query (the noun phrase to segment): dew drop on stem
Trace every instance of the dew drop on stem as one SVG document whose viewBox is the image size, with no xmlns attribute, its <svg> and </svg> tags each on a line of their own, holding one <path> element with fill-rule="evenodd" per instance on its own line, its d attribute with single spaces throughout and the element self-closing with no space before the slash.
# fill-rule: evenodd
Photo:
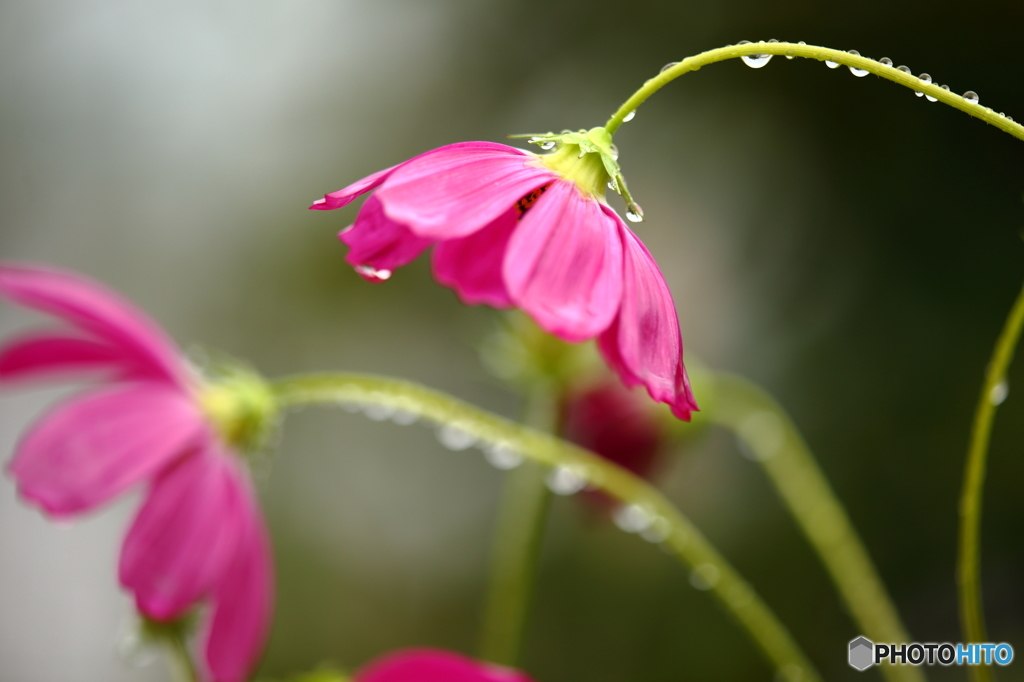
<svg viewBox="0 0 1024 682">
<path fill-rule="evenodd" d="M 546 483 L 550 490 L 556 494 L 566 496 L 574 494 L 578 492 L 584 488 L 586 484 L 585 478 L 569 467 L 559 466 L 552 470 L 547 478 Z"/>
<path fill-rule="evenodd" d="M 438 429 L 437 434 L 438 439 L 445 447 L 455 451 L 464 450 L 468 448 L 474 444 L 476 440 L 475 436 L 457 425 L 451 424 L 446 424 Z"/>
<path fill-rule="evenodd" d="M 484 456 L 488 463 L 500 470 L 510 470 L 520 465 L 524 460 L 523 455 L 507 443 L 502 443 L 485 448 L 484 452 Z"/>
<path fill-rule="evenodd" d="M 1004 379 L 994 386 L 992 388 L 989 395 L 989 399 L 992 404 L 997 406 L 1003 403 L 1007 398 L 1009 389 L 1007 381 Z"/>
<path fill-rule="evenodd" d="M 972 103 L 977 104 L 980 98 L 976 92 L 972 91 L 968 91 L 964 93 L 963 98 L 968 101 Z"/>
<path fill-rule="evenodd" d="M 660 69 L 660 73 L 662 73 L 675 66 L 680 63 L 676 61 L 674 61 L 666 64 Z"/>
<path fill-rule="evenodd" d="M 628 122 L 634 119 L 635 118 L 636 110 L 632 110 L 623 117 L 623 122 Z"/>
<path fill-rule="evenodd" d="M 643 222 L 643 211 L 639 204 L 632 203 L 627 206 L 626 215 L 627 219 L 634 223 Z"/>
<path fill-rule="evenodd" d="M 756 54 L 754 55 L 746 55 L 741 57 L 742 61 L 748 66 L 752 68 L 761 68 L 767 64 L 773 55 L 767 54 Z M 751 44 L 750 41 L 742 41 L 737 45 L 746 45 Z M 770 42 L 778 42 L 776 41 L 767 41 Z"/>
<path fill-rule="evenodd" d="M 886 57 L 884 57 L 879 60 L 879 63 L 890 68 L 894 66 L 892 60 Z"/>
<path fill-rule="evenodd" d="M 852 74 L 857 77 L 862 77 L 867 76 L 869 72 L 866 70 L 850 66 L 849 69 Z M 855 50 L 848 50 L 848 53 L 855 56 L 860 56 L 859 52 Z"/>
</svg>

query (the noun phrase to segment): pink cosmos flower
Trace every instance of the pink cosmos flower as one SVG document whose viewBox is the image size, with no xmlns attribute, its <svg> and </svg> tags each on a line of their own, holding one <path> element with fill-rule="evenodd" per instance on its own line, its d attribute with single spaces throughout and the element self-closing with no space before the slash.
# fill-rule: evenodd
<svg viewBox="0 0 1024 682">
<path fill-rule="evenodd" d="M 177 619 L 203 599 L 212 604 L 205 635 L 205 662 L 215 682 L 241 682 L 253 667 L 267 635 L 272 606 L 272 570 L 269 541 L 244 464 L 220 434 L 203 403 L 211 395 L 180 358 L 172 341 L 145 315 L 101 285 L 69 273 L 32 266 L 1 265 L 0 295 L 20 305 L 53 315 L 67 324 L 61 328 L 30 333 L 0 347 L 0 381 L 35 379 L 75 373 L 102 374 L 106 381 L 69 399 L 46 415 L 22 438 L 8 467 L 22 496 L 53 518 L 75 517 L 96 508 L 137 484 L 146 484 L 146 497 L 124 541 L 119 563 L 120 583 L 133 594 L 139 611 L 157 622 Z"/>
<path fill-rule="evenodd" d="M 432 649 L 410 649 L 389 654 L 368 664 L 355 675 L 354 682 L 533 682 L 530 678 L 520 671 L 474 660 L 452 652 Z"/>
<path fill-rule="evenodd" d="M 677 315 L 670 292 L 652 255 L 603 199 L 609 176 L 598 153 L 583 153 L 576 144 L 565 144 L 553 154 L 537 155 L 504 145 L 486 142 L 464 142 L 435 149 L 372 175 L 314 202 L 312 209 L 327 210 L 343 207 L 365 192 L 376 190 L 364 203 L 353 225 L 339 235 L 350 248 L 347 259 L 363 277 L 371 281 L 385 281 L 394 269 L 410 262 L 432 244 L 435 279 L 456 291 L 463 302 L 503 308 L 515 306 L 527 312 L 543 329 L 571 343 L 595 338 L 607 362 L 628 386 L 644 385 L 653 399 L 669 404 L 676 416 L 686 420 L 697 408 L 682 361 L 683 348 Z"/>
</svg>

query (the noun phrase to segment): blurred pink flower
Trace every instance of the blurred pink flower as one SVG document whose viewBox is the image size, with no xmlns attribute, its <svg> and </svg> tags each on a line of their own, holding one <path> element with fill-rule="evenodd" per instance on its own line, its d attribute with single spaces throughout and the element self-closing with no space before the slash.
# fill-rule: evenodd
<svg viewBox="0 0 1024 682">
<path fill-rule="evenodd" d="M 203 598 L 213 603 L 206 634 L 205 661 L 215 682 L 243 681 L 256 661 L 267 635 L 272 607 L 272 569 L 269 541 L 244 464 L 220 436 L 200 402 L 201 384 L 181 359 L 172 341 L 144 314 L 99 284 L 69 273 L 37 267 L 5 264 L 0 267 L 0 297 L 62 319 L 67 327 L 25 335 L 0 347 L 0 380 L 9 381 L 79 373 L 104 373 L 104 385 L 79 393 L 47 414 L 22 438 L 8 467 L 22 496 L 55 518 L 73 517 L 96 508 L 136 484 L 148 484 L 147 495 L 124 541 L 119 563 L 120 583 L 133 593 L 139 612 L 156 621 L 174 621 Z"/>
<path fill-rule="evenodd" d="M 474 660 L 456 653 L 432 649 L 410 649 L 386 655 L 368 664 L 355 675 L 354 682 L 534 682 L 520 671 Z"/>
<path fill-rule="evenodd" d="M 376 190 L 364 203 L 353 225 L 339 235 L 350 248 L 347 259 L 365 279 L 380 282 L 434 244 L 433 269 L 437 281 L 455 290 L 463 302 L 503 308 L 515 306 L 528 313 L 544 330 L 572 343 L 597 337 L 603 356 L 628 386 L 643 384 L 654 399 L 669 404 L 675 415 L 685 420 L 697 408 L 682 361 L 683 346 L 672 296 L 652 255 L 603 199 L 608 176 L 597 153 L 581 153 L 577 145 L 567 145 L 553 154 L 540 156 L 501 144 L 482 142 L 466 142 L 444 146 L 369 176 L 314 203 L 312 209 L 327 210 L 343 207 L 365 192 Z"/>
</svg>

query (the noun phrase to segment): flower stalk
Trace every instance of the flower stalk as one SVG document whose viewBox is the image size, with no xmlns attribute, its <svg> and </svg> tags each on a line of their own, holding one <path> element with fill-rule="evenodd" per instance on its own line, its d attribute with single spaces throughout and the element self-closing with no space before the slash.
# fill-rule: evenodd
<svg viewBox="0 0 1024 682">
<path fill-rule="evenodd" d="M 734 432 L 762 467 L 797 523 L 823 562 L 843 601 L 863 635 L 876 642 L 911 642 L 910 638 L 864 546 L 842 506 L 797 429 L 782 408 L 763 390 L 746 380 L 731 374 L 716 374 L 709 387 L 713 392 L 713 407 L 706 412 L 709 418 Z M 919 667 L 906 665 L 896 666 L 885 664 L 879 670 L 889 682 L 922 682 L 926 678 Z"/>
<path fill-rule="evenodd" d="M 322 374 L 291 377 L 277 380 L 272 386 L 281 408 L 320 404 L 342 404 L 386 407 L 413 414 L 432 423 L 452 426 L 477 439 L 478 443 L 493 447 L 511 448 L 531 461 L 547 466 L 567 467 L 588 484 L 624 504 L 635 507 L 652 519 L 652 527 L 660 529 L 660 543 L 687 567 L 706 578 L 707 588 L 734 617 L 777 672 L 777 679 L 783 682 L 820 682 L 820 677 L 790 633 L 752 588 L 687 518 L 656 489 L 638 476 L 577 446 L 487 412 L 446 395 L 409 382 L 358 374 Z"/>
<path fill-rule="evenodd" d="M 976 409 L 966 463 L 960 505 L 960 528 L 958 550 L 957 575 L 960 600 L 961 623 L 964 640 L 969 643 L 987 642 L 980 578 L 980 528 L 984 483 L 988 449 L 995 412 L 1006 393 L 1001 389 L 1024 325 L 1024 289 L 1021 290 L 1009 314 L 990 359 Z M 971 679 L 975 682 L 987 682 L 993 678 L 989 666 L 970 666 Z"/>
<path fill-rule="evenodd" d="M 725 60 L 754 55 L 779 55 L 827 61 L 868 72 L 919 92 L 980 119 L 1019 139 L 1024 140 L 1024 127 L 1005 116 L 951 91 L 945 89 L 936 83 L 926 82 L 915 76 L 872 59 L 825 47 L 782 42 L 758 42 L 716 48 L 687 58 L 668 68 L 649 80 L 628 99 L 612 116 L 604 126 L 608 133 L 613 135 L 628 116 L 652 95 L 673 80 L 689 72 L 698 70 L 704 66 Z"/>
</svg>

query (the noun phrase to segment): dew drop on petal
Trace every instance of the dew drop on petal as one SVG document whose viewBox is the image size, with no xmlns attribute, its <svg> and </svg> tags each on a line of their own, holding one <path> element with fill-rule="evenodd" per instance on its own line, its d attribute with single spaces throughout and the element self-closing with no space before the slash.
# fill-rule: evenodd
<svg viewBox="0 0 1024 682">
<path fill-rule="evenodd" d="M 697 589 L 702 590 L 710 590 L 716 586 L 720 577 L 720 571 L 716 565 L 709 563 L 705 563 L 697 566 L 692 569 L 689 578 L 691 585 Z"/>
<path fill-rule="evenodd" d="M 437 437 L 441 444 L 450 449 L 457 451 L 467 449 L 475 443 L 476 437 L 457 425 L 451 424 L 446 424 L 438 429 L 437 433 Z"/>
<path fill-rule="evenodd" d="M 989 395 L 989 399 L 992 404 L 997 406 L 1003 403 L 1006 399 L 1008 395 L 1008 390 L 1009 390 L 1007 381 L 1004 379 L 994 386 L 992 388 Z"/>
<path fill-rule="evenodd" d="M 891 67 L 894 65 L 893 64 L 892 60 L 886 57 L 884 57 L 879 60 L 879 63 L 883 65 L 884 66 Z"/>
<path fill-rule="evenodd" d="M 547 485 L 551 491 L 556 494 L 566 496 L 574 494 L 578 492 L 584 488 L 586 484 L 585 478 L 569 467 L 559 466 L 551 471 L 546 480 Z"/>
<path fill-rule="evenodd" d="M 388 280 L 392 275 L 392 271 L 385 269 L 377 269 L 372 266 L 363 264 L 355 266 L 354 269 L 357 273 L 365 279 L 375 282 L 380 282 Z"/>
<path fill-rule="evenodd" d="M 647 529 L 654 521 L 651 514 L 640 505 L 632 504 L 620 506 L 613 515 L 613 519 L 616 525 L 622 530 L 628 533 L 639 533 Z"/>
<path fill-rule="evenodd" d="M 643 211 L 639 204 L 632 203 L 627 206 L 626 215 L 627 219 L 634 223 L 643 222 Z"/>
<path fill-rule="evenodd" d="M 486 461 L 499 470 L 510 470 L 515 468 L 523 462 L 524 458 L 522 454 L 506 443 L 485 447 L 484 454 Z"/>
<path fill-rule="evenodd" d="M 634 119 L 636 112 L 636 110 L 632 110 L 627 114 L 623 117 L 623 122 L 628 122 Z"/>
<path fill-rule="evenodd" d="M 968 91 L 964 93 L 963 98 L 968 101 L 972 103 L 977 104 L 980 98 L 976 92 L 972 91 Z"/>
<path fill-rule="evenodd" d="M 674 61 L 666 64 L 661 68 L 660 73 L 662 73 L 675 66 L 680 63 L 676 61 Z"/>
</svg>

